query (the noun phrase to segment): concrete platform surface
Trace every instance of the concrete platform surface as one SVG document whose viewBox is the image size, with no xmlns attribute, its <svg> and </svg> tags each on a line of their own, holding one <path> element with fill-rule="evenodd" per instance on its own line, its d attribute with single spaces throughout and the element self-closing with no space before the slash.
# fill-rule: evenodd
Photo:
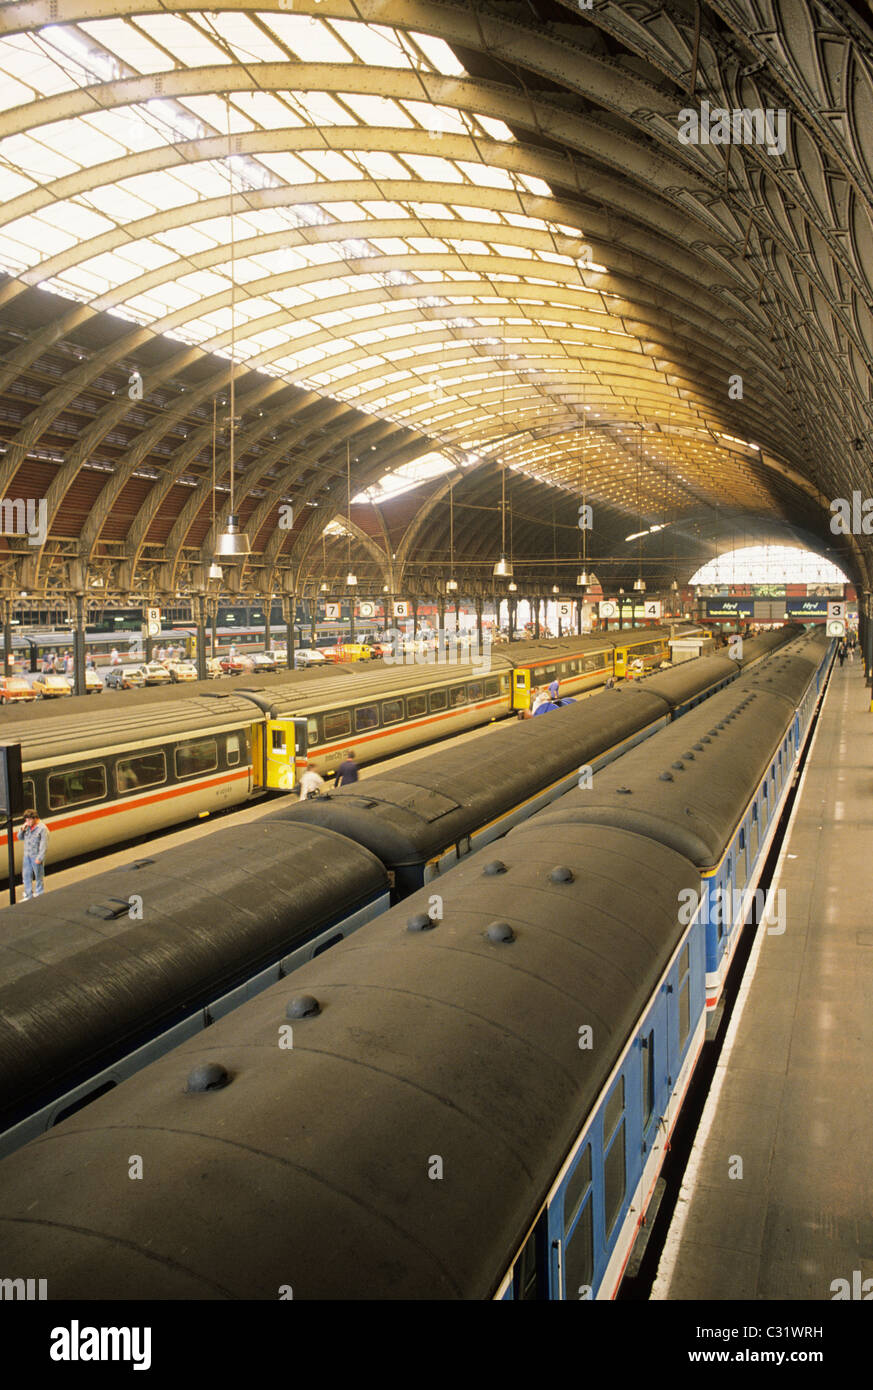
<svg viewBox="0 0 873 1390">
<path fill-rule="evenodd" d="M 784 932 L 759 928 L 668 1235 L 652 1297 L 656 1299 L 765 1300 L 831 1300 L 841 1293 L 850 1298 L 870 1278 L 866 1297 L 873 1297 L 873 715 L 858 661 L 834 670 L 773 885 L 784 893 Z"/>
</svg>

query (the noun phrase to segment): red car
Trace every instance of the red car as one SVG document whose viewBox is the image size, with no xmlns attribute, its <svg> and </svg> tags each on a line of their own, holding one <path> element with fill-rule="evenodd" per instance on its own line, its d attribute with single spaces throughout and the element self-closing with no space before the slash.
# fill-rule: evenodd
<svg viewBox="0 0 873 1390">
<path fill-rule="evenodd" d="M 228 654 L 219 658 L 219 663 L 222 671 L 226 674 L 238 674 L 249 671 L 253 669 L 251 658 L 245 655 L 237 654 L 232 657 Z"/>
<path fill-rule="evenodd" d="M 12 702 L 33 700 L 37 699 L 37 694 L 22 677 L 8 676 L 10 677 L 0 677 L 0 704 L 4 705 Z"/>
</svg>

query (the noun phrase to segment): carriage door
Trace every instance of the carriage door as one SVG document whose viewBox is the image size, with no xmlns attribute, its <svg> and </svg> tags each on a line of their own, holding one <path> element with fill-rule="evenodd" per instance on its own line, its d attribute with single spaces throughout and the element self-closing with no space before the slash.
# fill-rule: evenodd
<svg viewBox="0 0 873 1390">
<path fill-rule="evenodd" d="M 530 709 L 531 674 L 529 669 L 520 669 L 513 672 L 513 689 L 512 709 Z"/>
<path fill-rule="evenodd" d="M 614 648 L 614 674 L 616 678 L 622 678 L 626 677 L 627 671 L 628 648 Z"/>
<path fill-rule="evenodd" d="M 265 736 L 267 741 L 266 758 L 266 786 L 271 789 L 289 791 L 297 784 L 296 759 L 306 756 L 307 739 L 305 719 L 269 719 L 266 724 Z"/>
</svg>

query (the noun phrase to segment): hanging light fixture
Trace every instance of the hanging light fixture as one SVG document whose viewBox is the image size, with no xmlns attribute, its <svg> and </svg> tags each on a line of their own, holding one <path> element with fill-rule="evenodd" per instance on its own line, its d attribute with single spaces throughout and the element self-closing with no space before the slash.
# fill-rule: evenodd
<svg viewBox="0 0 873 1390">
<path fill-rule="evenodd" d="M 352 587 L 356 586 L 358 582 L 357 577 L 352 570 L 351 551 L 351 505 L 350 482 L 350 449 L 349 442 L 347 439 L 347 516 L 348 526 L 347 530 L 348 544 L 348 570 L 346 578 L 346 583 L 347 587 Z"/>
<path fill-rule="evenodd" d="M 212 458 L 212 528 L 211 533 L 214 537 L 216 533 L 216 446 L 217 424 L 217 401 L 214 397 L 213 402 Z M 223 576 L 222 567 L 213 561 L 208 570 L 208 581 L 222 580 Z"/>
<path fill-rule="evenodd" d="M 511 580 L 507 587 L 509 592 L 517 592 L 518 587 L 516 583 Z"/>
<path fill-rule="evenodd" d="M 638 526 L 639 530 L 638 541 L 638 576 L 633 585 L 633 591 L 641 593 L 645 592 L 646 586 L 641 574 L 642 562 L 642 535 L 649 533 L 643 531 L 641 520 L 641 477 L 642 455 L 642 434 L 643 426 L 640 422 L 640 441 L 638 454 L 637 475 L 638 510 Z"/>
<path fill-rule="evenodd" d="M 584 590 L 591 583 L 593 576 L 589 575 L 587 568 L 587 504 L 586 500 L 587 464 L 586 437 L 586 416 L 583 411 L 582 444 L 582 520 L 585 524 L 581 527 L 581 570 L 576 579 L 576 586 Z"/>
<path fill-rule="evenodd" d="M 495 578 L 511 578 L 513 574 L 513 566 L 506 556 L 506 471 L 505 457 L 502 461 L 501 526 L 501 551 L 499 560 L 495 563 L 492 573 Z M 505 431 L 505 391 L 506 383 L 504 370 L 502 385 L 501 422 Z"/>
<path fill-rule="evenodd" d="M 234 185 L 231 164 L 231 134 L 230 97 L 228 92 L 227 99 L 228 125 L 228 143 L 227 166 L 230 189 L 231 310 L 230 392 L 229 397 L 230 410 L 229 431 L 230 504 L 226 529 L 218 538 L 215 556 L 234 558 L 247 556 L 251 549 L 248 536 L 240 530 L 240 519 L 234 508 L 234 458 L 236 425 L 235 410 L 235 339 L 236 325 L 235 321 L 236 299 L 234 210 Z"/>
<path fill-rule="evenodd" d="M 446 582 L 445 588 L 447 593 L 456 593 L 458 590 L 458 584 L 456 580 L 453 576 L 454 572 L 454 554 L 453 531 L 453 494 L 454 482 L 450 486 L 449 500 L 450 498 L 450 574 L 451 576 Z"/>
</svg>

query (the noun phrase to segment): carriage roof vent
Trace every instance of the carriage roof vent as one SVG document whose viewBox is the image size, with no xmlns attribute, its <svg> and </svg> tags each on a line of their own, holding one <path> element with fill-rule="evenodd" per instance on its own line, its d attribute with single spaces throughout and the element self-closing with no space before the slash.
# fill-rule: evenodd
<svg viewBox="0 0 873 1390">
<path fill-rule="evenodd" d="M 131 905 L 128 898 L 110 898 L 100 902 L 91 904 L 87 910 L 88 914 L 106 920 L 118 919 L 128 913 Z"/>
<path fill-rule="evenodd" d="M 407 919 L 407 931 L 412 932 L 420 932 L 429 930 L 433 928 L 437 925 L 436 921 L 426 913 L 418 913 Z"/>
<path fill-rule="evenodd" d="M 301 994 L 292 998 L 286 1008 L 286 1017 L 290 1019 L 299 1019 L 318 1015 L 321 1011 L 320 1003 L 314 996 L 307 994 Z"/>
<path fill-rule="evenodd" d="M 511 926 L 506 921 L 495 921 L 490 924 L 486 930 L 485 934 L 488 940 L 495 944 L 509 944 L 515 941 L 515 934 Z"/>
<path fill-rule="evenodd" d="M 219 1063 L 212 1062 L 198 1064 L 189 1074 L 185 1090 L 190 1093 L 201 1093 L 213 1090 L 221 1089 L 229 1083 L 230 1075 L 226 1068 Z"/>
</svg>

